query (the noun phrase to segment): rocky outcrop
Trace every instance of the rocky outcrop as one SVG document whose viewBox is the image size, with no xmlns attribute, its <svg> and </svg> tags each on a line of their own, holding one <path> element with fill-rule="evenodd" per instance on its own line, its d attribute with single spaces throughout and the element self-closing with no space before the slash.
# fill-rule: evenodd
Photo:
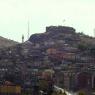
<svg viewBox="0 0 95 95">
<path fill-rule="evenodd" d="M 74 34 L 75 33 L 75 29 L 71 27 L 61 26 L 48 26 L 50 27 L 46 27 L 46 32 L 53 33 L 62 33 L 71 34 L 69 33 Z"/>
<path fill-rule="evenodd" d="M 46 27 L 46 32 L 44 33 L 39 34 L 35 34 L 30 37 L 29 41 L 33 43 L 39 43 L 43 45 L 49 45 L 50 43 L 50 46 L 55 44 L 60 43 L 62 44 L 63 43 L 69 44 L 70 46 L 70 44 L 75 45 L 76 42 L 80 41 L 80 40 L 79 36 L 75 33 L 75 29 L 71 27 L 59 26 L 48 26 L 50 27 Z"/>
</svg>

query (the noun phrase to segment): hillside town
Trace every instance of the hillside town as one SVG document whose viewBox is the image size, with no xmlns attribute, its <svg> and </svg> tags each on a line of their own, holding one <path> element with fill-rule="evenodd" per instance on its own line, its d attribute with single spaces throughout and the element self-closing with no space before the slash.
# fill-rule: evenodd
<svg viewBox="0 0 95 95">
<path fill-rule="evenodd" d="M 44 33 L 34 34 L 26 41 L 22 43 L 14 44 L 13 46 L 5 47 L 0 49 L 0 82 L 1 86 L 4 80 L 4 76 L 10 74 L 17 76 L 18 80 L 17 78 L 16 83 L 22 85 L 23 87 L 26 86 L 31 86 L 32 81 L 34 82 L 33 78 L 35 78 L 34 75 L 38 77 L 40 77 L 41 72 L 46 69 L 53 69 L 55 72 L 54 78 L 55 82 L 56 85 L 69 91 L 77 92 L 78 91 L 82 89 L 85 91 L 89 91 L 90 92 L 95 90 L 95 38 L 93 37 L 91 37 L 82 33 L 77 33 L 75 29 L 71 27 L 63 26 L 49 26 L 47 27 L 46 28 L 46 32 Z"/>
</svg>

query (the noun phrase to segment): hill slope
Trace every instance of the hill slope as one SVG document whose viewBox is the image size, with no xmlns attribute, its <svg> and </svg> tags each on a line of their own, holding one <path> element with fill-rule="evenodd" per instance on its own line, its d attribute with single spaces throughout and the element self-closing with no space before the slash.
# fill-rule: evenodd
<svg viewBox="0 0 95 95">
<path fill-rule="evenodd" d="M 1 75 L 4 74 L 5 72 L 12 73 L 15 75 L 16 75 L 18 71 L 21 77 L 22 76 L 24 81 L 26 82 L 28 78 L 28 82 L 31 81 L 32 72 L 36 72 L 40 70 L 51 68 L 55 70 L 56 71 L 70 72 L 71 71 L 74 73 L 78 73 L 82 70 L 88 70 L 89 67 L 92 71 L 95 63 L 95 54 L 94 52 L 92 56 L 90 53 L 90 48 L 88 49 L 89 46 L 95 46 L 95 44 L 93 42 L 95 39 L 95 38 L 90 37 L 82 34 L 76 33 L 75 29 L 71 27 L 57 26 L 51 26 L 46 28 L 46 32 L 44 33 L 31 35 L 30 39 L 28 41 L 21 44 L 18 44 L 9 48 L 4 49 L 0 49 L 0 68 L 1 72 L 0 73 Z M 91 50 L 95 52 L 95 47 Z"/>
<path fill-rule="evenodd" d="M 0 48 L 8 47 L 13 46 L 17 44 L 19 43 L 12 40 L 10 40 L 0 36 Z"/>
</svg>

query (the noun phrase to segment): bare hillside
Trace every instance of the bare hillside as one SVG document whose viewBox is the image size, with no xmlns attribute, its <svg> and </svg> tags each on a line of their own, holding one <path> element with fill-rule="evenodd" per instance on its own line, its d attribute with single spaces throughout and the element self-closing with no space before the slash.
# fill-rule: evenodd
<svg viewBox="0 0 95 95">
<path fill-rule="evenodd" d="M 18 42 L 8 39 L 5 38 L 0 36 L 0 48 L 8 47 L 13 46 L 17 44 L 18 44 Z"/>
</svg>

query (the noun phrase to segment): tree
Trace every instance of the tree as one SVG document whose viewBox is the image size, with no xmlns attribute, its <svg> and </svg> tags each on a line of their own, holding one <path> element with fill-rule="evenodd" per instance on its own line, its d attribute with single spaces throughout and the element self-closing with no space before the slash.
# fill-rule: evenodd
<svg viewBox="0 0 95 95">
<path fill-rule="evenodd" d="M 83 51 L 88 49 L 88 45 L 86 44 L 79 44 L 78 47 L 79 50 Z"/>
</svg>

